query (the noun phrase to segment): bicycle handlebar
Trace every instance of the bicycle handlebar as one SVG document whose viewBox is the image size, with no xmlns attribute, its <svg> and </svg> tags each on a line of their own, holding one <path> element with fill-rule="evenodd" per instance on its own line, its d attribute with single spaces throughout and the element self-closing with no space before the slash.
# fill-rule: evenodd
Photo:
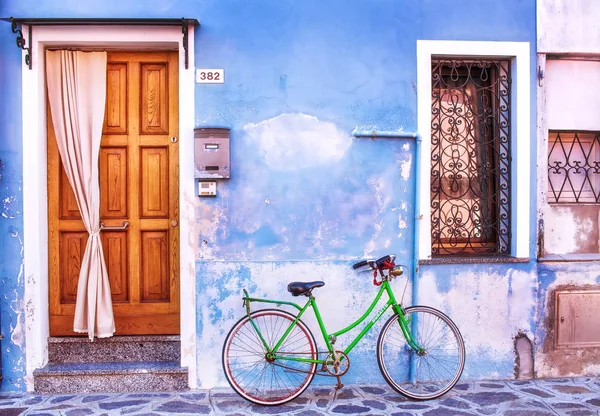
<svg viewBox="0 0 600 416">
<path fill-rule="evenodd" d="M 357 269 L 368 265 L 372 269 L 381 269 L 385 267 L 387 262 L 389 263 L 387 264 L 394 263 L 396 256 L 392 254 L 391 255 L 387 255 L 380 258 L 376 260 L 363 260 L 353 265 L 353 269 Z"/>
</svg>

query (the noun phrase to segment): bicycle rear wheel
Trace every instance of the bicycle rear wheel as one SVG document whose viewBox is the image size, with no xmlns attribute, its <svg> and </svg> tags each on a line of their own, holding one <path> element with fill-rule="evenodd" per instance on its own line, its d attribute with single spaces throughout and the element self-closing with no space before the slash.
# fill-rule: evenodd
<svg viewBox="0 0 600 416">
<path fill-rule="evenodd" d="M 316 370 L 316 363 L 312 363 L 281 359 L 268 359 L 266 350 L 248 316 L 246 316 L 236 323 L 229 333 L 224 344 L 222 357 L 225 374 L 230 386 L 243 398 L 253 403 L 263 405 L 279 405 L 294 399 L 304 392 L 314 377 Z M 293 358 L 317 359 L 317 347 L 314 337 L 308 327 L 299 319 L 278 350 L 277 355 Z M 273 348 L 296 317 L 286 311 L 266 309 L 253 312 L 251 315 L 269 348 Z"/>
<path fill-rule="evenodd" d="M 415 352 L 408 344 L 398 321 L 398 315 L 394 314 L 384 325 L 379 336 L 377 347 L 377 359 L 382 374 L 389 385 L 400 394 L 415 400 L 427 400 L 437 398 L 448 392 L 458 381 L 464 368 L 465 356 L 464 342 L 456 325 L 444 314 L 436 309 L 424 306 L 408 307 L 405 312 L 413 337 L 424 350 L 422 353 Z"/>
</svg>

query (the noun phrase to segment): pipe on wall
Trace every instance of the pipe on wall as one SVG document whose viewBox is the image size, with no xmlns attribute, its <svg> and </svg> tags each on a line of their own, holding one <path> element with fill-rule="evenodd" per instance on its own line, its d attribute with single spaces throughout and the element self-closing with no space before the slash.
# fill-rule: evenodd
<svg viewBox="0 0 600 416">
<path fill-rule="evenodd" d="M 424 216 L 420 212 L 420 181 L 421 171 L 420 167 L 421 159 L 421 135 L 417 132 L 389 131 L 367 131 L 355 129 L 352 134 L 357 138 L 369 138 L 373 139 L 380 138 L 402 138 L 415 140 L 415 162 L 414 211 L 415 215 L 414 220 L 413 253 L 412 263 L 411 284 L 412 288 L 411 305 L 418 305 L 419 278 L 419 262 L 418 253 L 420 229 L 420 223 Z M 413 353 L 410 365 L 409 374 L 410 381 L 414 383 L 416 375 L 416 358 Z M 412 333 L 416 336 L 417 324 L 416 315 L 411 321 Z"/>
</svg>

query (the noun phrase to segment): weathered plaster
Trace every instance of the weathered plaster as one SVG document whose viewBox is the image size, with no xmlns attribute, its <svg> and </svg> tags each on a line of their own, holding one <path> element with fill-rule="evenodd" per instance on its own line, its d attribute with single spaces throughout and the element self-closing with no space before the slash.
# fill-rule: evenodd
<svg viewBox="0 0 600 416">
<path fill-rule="evenodd" d="M 512 378 L 514 369 L 514 338 L 519 333 L 527 334 L 531 339 L 535 338 L 533 324 L 536 301 L 537 283 L 535 268 L 526 264 L 521 266 L 483 265 L 423 266 L 419 286 L 419 304 L 432 305 L 448 314 L 455 322 L 463 335 L 467 351 L 467 361 L 464 374 L 464 378 Z"/>
<path fill-rule="evenodd" d="M 598 20 L 600 13 L 600 3 L 594 0 L 537 0 L 537 48 L 540 53 L 598 53 L 598 46 L 600 42 L 600 24 Z"/>
<path fill-rule="evenodd" d="M 598 222 L 598 216 L 600 211 L 597 206 L 583 205 L 576 206 L 576 205 L 563 206 L 546 204 L 543 208 L 544 224 L 544 248 L 546 254 L 599 253 L 599 248 L 598 241 L 599 237 Z"/>
<path fill-rule="evenodd" d="M 597 290 L 599 286 L 600 269 L 594 262 L 588 263 L 543 263 L 539 268 L 540 290 L 538 296 L 539 309 L 537 313 L 536 337 L 538 340 L 535 351 L 535 371 L 536 377 L 584 376 L 596 376 L 600 373 L 598 363 L 598 356 L 600 348 L 566 348 L 558 349 L 554 348 L 555 304 L 555 294 L 556 290 L 573 289 L 584 290 L 588 288 Z"/>
<path fill-rule="evenodd" d="M 21 156 L 23 146 L 19 138 L 21 134 L 20 122 L 21 85 L 4 75 L 20 68 L 21 53 L 14 47 L 14 36 L 10 30 L 0 30 L 0 55 L 2 63 L 0 69 L 0 90 L 12 99 L 0 100 L 0 257 L 0 279 L 1 283 L 0 300 L 0 330 L 4 338 L 0 343 L 3 379 L 0 390 L 4 391 L 25 390 L 25 356 L 26 340 L 24 334 L 25 313 L 24 300 L 23 249 L 23 213 L 22 168 Z M 3 10 L 0 4 L 0 16 Z"/>
<path fill-rule="evenodd" d="M 326 285 L 313 291 L 326 327 L 331 333 L 344 328 L 364 312 L 377 293 L 377 288 L 372 285 L 372 273 L 355 273 L 345 261 L 305 262 L 198 262 L 198 302 L 199 308 L 198 330 L 199 337 L 198 344 L 203 346 L 196 365 L 204 370 L 199 375 L 199 385 L 203 388 L 226 384 L 219 361 L 214 360 L 214 356 L 220 356 L 226 335 L 235 322 L 244 316 L 245 310 L 242 305 L 242 289 L 247 289 L 252 297 L 261 297 L 291 301 L 302 305 L 308 300 L 304 297 L 293 298 L 287 290 L 288 283 L 295 281 L 325 280 Z M 385 320 L 381 320 L 365 338 L 356 346 L 351 355 L 351 372 L 346 376 L 344 382 L 371 381 L 383 382 L 377 367 L 375 348 L 379 328 Z M 326 351 L 319 327 L 310 309 L 302 318 L 314 334 L 320 351 Z M 358 333 L 365 323 L 339 338 L 336 346 L 343 350 Z M 393 283 L 397 293 L 401 297 L 406 279 L 401 279 Z M 272 304 L 252 303 L 252 309 L 275 308 Z M 411 298 L 409 286 L 406 298 Z"/>
</svg>

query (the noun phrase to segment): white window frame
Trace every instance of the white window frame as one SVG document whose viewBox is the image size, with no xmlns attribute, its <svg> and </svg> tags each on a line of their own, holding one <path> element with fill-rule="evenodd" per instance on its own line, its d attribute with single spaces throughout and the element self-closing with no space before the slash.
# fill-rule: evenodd
<svg viewBox="0 0 600 416">
<path fill-rule="evenodd" d="M 499 59 L 507 59 L 511 61 L 511 125 L 510 129 L 511 143 L 511 169 L 510 198 L 511 216 L 510 220 L 511 240 L 510 254 L 514 257 L 530 258 L 530 163 L 531 114 L 530 91 L 530 44 L 526 42 L 451 41 L 417 40 L 417 93 L 418 127 L 422 140 L 420 167 L 419 199 L 423 218 L 419 231 L 419 239 L 418 256 L 420 260 L 431 259 L 430 181 L 431 161 L 431 67 L 432 57 Z"/>
<path fill-rule="evenodd" d="M 42 367 L 47 361 L 49 326 L 48 287 L 48 237 L 47 182 L 46 84 L 45 71 L 45 48 L 50 47 L 78 47 L 147 50 L 179 50 L 179 103 L 180 227 L 180 317 L 196 317 L 195 282 L 195 259 L 190 224 L 194 223 L 194 210 L 186 201 L 195 201 L 193 158 L 188 155 L 193 155 L 194 103 L 194 26 L 190 24 L 188 30 L 189 66 L 185 68 L 184 59 L 183 36 L 180 26 L 34 26 L 31 46 L 26 26 L 23 31 L 27 45 L 32 47 L 32 70 L 22 62 L 22 117 L 23 149 L 24 265 L 25 303 L 26 381 L 28 390 L 33 391 L 33 370 Z M 181 318 L 181 365 L 189 369 L 188 385 L 193 388 L 197 386 L 196 365 L 196 320 Z"/>
</svg>

